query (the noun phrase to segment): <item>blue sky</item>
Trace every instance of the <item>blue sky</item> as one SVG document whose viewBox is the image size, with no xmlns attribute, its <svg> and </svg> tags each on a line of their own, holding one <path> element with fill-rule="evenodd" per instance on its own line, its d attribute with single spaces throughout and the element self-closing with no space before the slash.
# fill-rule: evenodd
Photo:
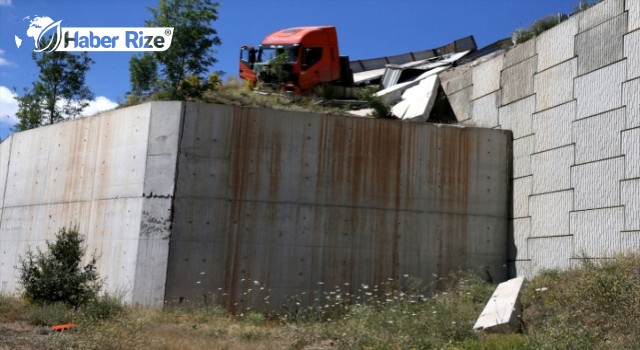
<svg viewBox="0 0 640 350">
<path fill-rule="evenodd" d="M 390 55 L 436 47 L 468 35 L 473 35 L 480 47 L 509 36 L 513 30 L 526 26 L 542 16 L 561 12 L 569 14 L 578 0 L 318 0 L 314 1 L 298 0 L 222 0 L 218 20 L 214 24 L 223 43 L 217 50 L 218 62 L 210 71 L 222 70 L 226 72 L 226 77 L 237 76 L 239 47 L 246 44 L 257 45 L 270 32 L 287 27 L 317 25 L 333 25 L 337 27 L 341 54 L 356 59 Z M 150 18 L 149 6 L 155 7 L 159 0 L 0 0 L 0 138 L 6 137 L 13 122 L 17 104 L 10 91 L 16 86 L 19 93 L 37 79 L 37 68 L 31 57 L 31 38 L 26 37 L 28 22 L 22 19 L 27 16 L 47 16 L 56 21 L 62 20 L 62 27 L 139 27 Z M 112 107 L 124 99 L 129 87 L 128 60 L 133 53 L 91 52 L 95 63 L 87 75 L 87 83 L 97 97 L 90 107 L 91 112 Z M 14 34 L 25 40 L 21 48 L 16 48 Z"/>
</svg>

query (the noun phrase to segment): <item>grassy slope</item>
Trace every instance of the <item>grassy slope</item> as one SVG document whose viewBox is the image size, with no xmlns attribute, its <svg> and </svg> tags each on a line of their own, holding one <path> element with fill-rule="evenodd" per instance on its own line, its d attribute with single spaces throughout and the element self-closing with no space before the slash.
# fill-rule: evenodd
<svg viewBox="0 0 640 350">
<path fill-rule="evenodd" d="M 187 307 L 159 310 L 122 309 L 111 299 L 81 310 L 69 310 L 59 306 L 31 306 L 16 298 L 0 297 L 0 348 L 40 349 L 44 347 L 58 349 L 350 349 L 605 349 L 640 348 L 638 337 L 640 333 L 640 256 L 634 255 L 610 260 L 598 265 L 585 260 L 582 267 L 564 272 L 546 271 L 527 283 L 522 295 L 524 328 L 525 333 L 512 335 L 486 335 L 472 332 L 472 326 L 494 287 L 470 275 L 464 274 L 446 279 L 449 289 L 426 299 L 419 291 L 387 294 L 383 300 L 370 299 L 349 304 L 339 293 L 327 294 L 328 300 L 324 308 L 301 315 L 282 315 L 268 319 L 256 312 L 233 316 L 216 307 Z M 79 326 L 73 331 L 47 335 L 37 335 L 43 329 L 28 324 L 48 324 L 73 320 Z"/>
</svg>

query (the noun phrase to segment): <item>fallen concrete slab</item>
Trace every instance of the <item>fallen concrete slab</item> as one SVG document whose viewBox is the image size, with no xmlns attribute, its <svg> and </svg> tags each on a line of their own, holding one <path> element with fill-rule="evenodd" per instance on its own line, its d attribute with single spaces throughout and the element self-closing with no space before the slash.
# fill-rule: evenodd
<svg viewBox="0 0 640 350">
<path fill-rule="evenodd" d="M 435 103 L 435 99 L 437 95 L 439 84 L 439 79 L 437 75 L 431 75 L 424 79 L 420 80 L 419 84 L 408 89 L 402 95 L 403 100 L 394 106 L 392 108 L 392 113 L 397 117 L 403 120 L 407 120 L 419 122 L 426 122 Z"/>
<path fill-rule="evenodd" d="M 520 291 L 524 281 L 524 277 L 517 277 L 502 283 L 500 283 L 487 303 L 480 316 L 473 327 L 474 330 L 482 330 L 493 333 L 510 333 L 515 332 L 519 329 L 521 313 L 521 306 L 519 302 Z"/>
<path fill-rule="evenodd" d="M 383 103 L 389 105 L 395 103 L 401 99 L 404 92 L 410 88 L 420 84 L 420 81 L 426 79 L 427 77 L 434 76 L 443 71 L 449 68 L 447 67 L 439 67 L 426 72 L 419 76 L 414 80 L 398 84 L 379 91 L 374 94 L 374 96 L 381 97 Z"/>
<path fill-rule="evenodd" d="M 355 84 L 362 83 L 371 80 L 373 80 L 381 78 L 385 71 L 385 68 L 380 68 L 382 69 L 378 69 L 366 71 L 355 73 L 353 75 L 353 79 Z"/>
</svg>

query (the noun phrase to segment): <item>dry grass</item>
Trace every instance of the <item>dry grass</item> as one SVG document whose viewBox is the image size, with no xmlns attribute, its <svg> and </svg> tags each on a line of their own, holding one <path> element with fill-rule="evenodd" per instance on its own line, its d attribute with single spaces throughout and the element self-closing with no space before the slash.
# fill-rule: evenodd
<svg viewBox="0 0 640 350">
<path fill-rule="evenodd" d="M 547 271 L 526 283 L 522 297 L 525 310 L 523 317 L 525 333 L 509 335 L 486 335 L 471 331 L 471 327 L 494 288 L 469 273 L 446 278 L 447 290 L 427 297 L 419 290 L 386 293 L 382 299 L 375 298 L 345 301 L 345 297 L 333 292 L 322 311 L 293 318 L 285 315 L 269 318 L 255 312 L 236 317 L 217 307 L 167 307 L 163 310 L 127 309 L 122 312 L 106 313 L 116 307 L 112 301 L 94 309 L 58 311 L 69 314 L 78 325 L 76 329 L 62 333 L 43 335 L 26 311 L 34 307 L 17 298 L 0 297 L 0 349 L 274 349 L 478 349 L 629 349 L 640 348 L 638 337 L 640 333 L 640 255 L 629 255 L 597 263 L 584 259 L 582 267 L 563 272 Z M 43 309 L 37 312 L 46 316 L 55 309 Z"/>
</svg>

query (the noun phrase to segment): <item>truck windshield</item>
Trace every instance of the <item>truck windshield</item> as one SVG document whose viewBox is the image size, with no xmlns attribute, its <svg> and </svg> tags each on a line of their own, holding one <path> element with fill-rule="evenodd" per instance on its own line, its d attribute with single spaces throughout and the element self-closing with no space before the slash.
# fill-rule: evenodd
<svg viewBox="0 0 640 350">
<path fill-rule="evenodd" d="M 257 62 L 268 63 L 290 64 L 294 64 L 297 62 L 299 47 L 297 46 L 288 46 L 284 47 L 280 46 L 261 46 L 259 51 L 258 56 Z"/>
</svg>

